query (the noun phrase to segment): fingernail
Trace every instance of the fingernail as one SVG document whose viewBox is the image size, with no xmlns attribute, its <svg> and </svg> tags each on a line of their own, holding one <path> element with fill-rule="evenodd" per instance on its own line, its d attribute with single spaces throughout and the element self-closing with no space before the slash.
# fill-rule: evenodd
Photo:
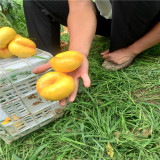
<svg viewBox="0 0 160 160">
<path fill-rule="evenodd" d="M 70 98 L 68 101 L 72 103 L 75 99 L 76 98 Z"/>
<path fill-rule="evenodd" d="M 63 107 L 64 106 L 66 105 L 66 102 L 59 102 L 59 105 Z"/>
</svg>

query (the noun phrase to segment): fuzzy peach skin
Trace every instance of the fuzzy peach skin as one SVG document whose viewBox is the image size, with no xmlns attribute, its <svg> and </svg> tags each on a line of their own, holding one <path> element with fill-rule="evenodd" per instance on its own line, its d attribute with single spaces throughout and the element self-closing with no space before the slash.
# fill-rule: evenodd
<svg viewBox="0 0 160 160">
<path fill-rule="evenodd" d="M 81 53 L 76 51 L 65 51 L 67 52 L 63 52 L 56 55 L 55 57 L 51 58 L 50 63 L 53 69 L 58 72 L 71 72 L 77 69 L 81 64 L 83 60 L 83 57 Z"/>
<path fill-rule="evenodd" d="M 73 79 L 72 77 L 67 75 L 63 73 L 57 72 L 48 72 L 38 79 L 37 83 L 36 84 L 36 88 L 41 97 L 48 100 L 55 101 L 61 100 L 67 97 L 73 92 L 75 88 L 75 84 Z"/>
<path fill-rule="evenodd" d="M 21 35 L 17 34 L 16 35 L 13 40 L 15 40 L 16 38 L 23 37 Z"/>
<path fill-rule="evenodd" d="M 13 56 L 13 55 L 8 49 L 8 47 L 4 48 L 0 48 L 0 58 L 8 58 Z"/>
<path fill-rule="evenodd" d="M 31 40 L 30 39 L 19 36 L 15 36 L 17 37 L 11 41 L 8 46 L 9 51 L 14 55 L 18 57 L 25 58 L 30 57 L 36 54 L 36 44 Z"/>
<path fill-rule="evenodd" d="M 0 48 L 6 48 L 8 44 L 11 40 L 13 40 L 16 35 L 16 32 L 13 28 L 9 27 L 3 27 L 1 28 L 0 29 Z"/>
</svg>

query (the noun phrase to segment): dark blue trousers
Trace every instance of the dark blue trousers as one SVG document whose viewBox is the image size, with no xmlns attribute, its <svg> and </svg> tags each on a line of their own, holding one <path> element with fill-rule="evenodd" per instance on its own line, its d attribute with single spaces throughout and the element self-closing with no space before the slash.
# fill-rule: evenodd
<svg viewBox="0 0 160 160">
<path fill-rule="evenodd" d="M 119 1 L 111 0 L 112 8 L 112 20 L 108 20 L 101 16 L 97 8 L 96 7 L 97 15 L 97 27 L 96 34 L 104 36 L 110 36 L 111 40 L 110 48 L 110 52 L 127 46 L 133 43 L 140 38 L 146 33 L 159 21 L 160 17 L 160 1 L 143 1 L 145 0 L 137 1 L 132 1 L 128 0 L 124 1 L 120 0 Z M 54 55 L 60 51 L 60 24 L 67 26 L 67 19 L 69 11 L 68 0 L 24 0 L 24 11 L 29 35 L 35 42 L 38 48 L 48 51 Z"/>
</svg>

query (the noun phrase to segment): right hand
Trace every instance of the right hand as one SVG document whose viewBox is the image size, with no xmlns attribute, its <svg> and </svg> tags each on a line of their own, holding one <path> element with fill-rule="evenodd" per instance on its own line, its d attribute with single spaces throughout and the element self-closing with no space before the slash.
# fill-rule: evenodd
<svg viewBox="0 0 160 160">
<path fill-rule="evenodd" d="M 83 56 L 83 61 L 80 67 L 74 71 L 66 74 L 70 76 L 74 79 L 75 83 L 75 89 L 71 95 L 69 96 L 68 100 L 69 102 L 73 102 L 75 100 L 77 93 L 79 85 L 79 78 L 82 78 L 84 86 L 87 88 L 89 88 L 91 83 L 90 76 L 89 78 L 88 71 L 88 66 L 89 68 L 88 60 L 86 56 Z M 63 106 L 66 104 L 67 100 L 67 98 L 64 99 L 60 101 L 60 105 Z"/>
<path fill-rule="evenodd" d="M 51 68 L 52 68 L 49 60 L 47 63 L 39 66 L 32 70 L 33 73 L 36 74 L 42 73 L 46 71 Z"/>
<path fill-rule="evenodd" d="M 85 56 L 83 56 L 83 61 L 80 67 L 74 71 L 69 73 L 65 73 L 70 76 L 74 79 L 75 83 L 75 89 L 71 95 L 69 96 L 68 100 L 69 102 L 73 102 L 75 99 L 77 94 L 79 83 L 79 78 L 82 78 L 84 85 L 86 88 L 90 87 L 91 81 L 88 74 L 88 66 L 89 66 L 87 57 Z M 35 68 L 32 72 L 35 74 L 43 73 L 44 72 L 51 68 L 51 65 L 49 60 L 47 63 L 39 66 Z M 67 98 L 64 99 L 59 101 L 59 104 L 62 106 L 66 105 L 67 99 Z"/>
</svg>

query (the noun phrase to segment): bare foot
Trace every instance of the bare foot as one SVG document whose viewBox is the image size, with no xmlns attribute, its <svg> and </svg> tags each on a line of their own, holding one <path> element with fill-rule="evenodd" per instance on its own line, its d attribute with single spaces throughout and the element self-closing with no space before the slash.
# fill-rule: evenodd
<svg viewBox="0 0 160 160">
<path fill-rule="evenodd" d="M 134 57 L 138 54 L 133 53 L 129 47 L 125 47 L 127 48 L 123 48 L 110 53 L 109 50 L 106 51 L 102 53 L 101 54 L 106 61 L 116 64 L 121 64 L 127 61 L 132 57 L 134 56 Z"/>
</svg>

